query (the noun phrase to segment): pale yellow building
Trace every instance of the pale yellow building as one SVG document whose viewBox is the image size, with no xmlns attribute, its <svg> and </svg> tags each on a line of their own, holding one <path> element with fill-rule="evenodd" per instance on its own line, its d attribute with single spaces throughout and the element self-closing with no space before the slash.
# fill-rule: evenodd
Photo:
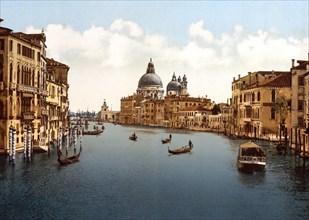
<svg viewBox="0 0 309 220">
<path fill-rule="evenodd" d="M 104 100 L 103 105 L 101 107 L 100 116 L 100 120 L 103 122 L 111 122 L 115 123 L 119 121 L 119 113 L 121 112 L 117 111 L 114 111 L 109 109 L 109 107 L 106 102 L 106 100 Z"/>
<path fill-rule="evenodd" d="M 68 96 L 67 71 L 65 75 L 58 75 L 63 79 L 58 82 L 53 83 L 54 91 L 50 90 L 50 84 L 49 75 L 47 70 L 48 60 L 46 57 L 46 37 L 44 32 L 36 34 L 27 34 L 20 32 L 13 32 L 11 29 L 0 26 L 0 31 L 0 153 L 7 154 L 9 147 L 9 127 L 11 126 L 16 129 L 16 149 L 21 151 L 24 147 L 24 127 L 30 126 L 32 131 L 31 142 L 36 145 L 45 145 L 47 140 L 47 134 L 50 127 L 50 121 L 53 116 L 60 117 L 56 120 L 62 122 L 56 123 L 56 126 L 67 126 Z M 58 107 L 55 111 L 51 111 L 54 115 L 50 115 L 50 107 L 49 102 L 54 102 Z M 53 99 L 49 95 L 54 95 Z"/>
<path fill-rule="evenodd" d="M 278 126 L 274 120 L 278 120 L 275 115 L 274 110 L 271 110 L 272 103 L 274 103 L 275 98 L 284 93 L 283 90 L 287 92 L 287 97 L 289 98 L 291 92 L 288 83 L 281 84 L 283 79 L 284 82 L 290 78 L 290 72 L 278 71 L 259 71 L 257 72 L 250 72 L 245 76 L 241 78 L 239 74 L 237 81 L 234 77 L 232 84 L 232 96 L 230 108 L 231 123 L 229 129 L 232 134 L 241 135 L 245 135 L 254 137 L 258 137 L 266 133 L 271 132 L 277 135 L 277 128 Z"/>
</svg>

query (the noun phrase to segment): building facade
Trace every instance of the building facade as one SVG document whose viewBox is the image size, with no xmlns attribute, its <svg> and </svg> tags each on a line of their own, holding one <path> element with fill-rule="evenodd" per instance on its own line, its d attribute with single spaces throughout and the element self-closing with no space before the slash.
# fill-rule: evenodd
<svg viewBox="0 0 309 220">
<path fill-rule="evenodd" d="M 109 110 L 109 106 L 107 105 L 106 100 L 104 100 L 103 105 L 101 107 L 100 116 L 100 120 L 103 122 L 108 122 L 117 123 L 119 119 L 119 111 L 115 111 Z"/>
<path fill-rule="evenodd" d="M 44 32 L 37 34 L 27 34 L 19 32 L 13 32 L 10 28 L 0 27 L 0 153 L 7 154 L 9 147 L 9 129 L 11 125 L 16 131 L 16 150 L 22 150 L 24 146 L 24 127 L 30 127 L 32 135 L 32 143 L 37 144 L 46 144 L 50 117 L 48 103 L 50 93 L 48 84 L 48 60 L 46 56 L 46 37 Z M 66 98 L 62 103 L 67 103 L 62 105 L 63 110 L 59 109 L 59 112 L 68 110 L 67 92 L 68 84 L 61 84 L 58 88 L 63 91 Z M 65 118 L 67 113 L 63 113 L 63 118 Z M 62 77 L 67 79 L 67 75 Z"/>
</svg>

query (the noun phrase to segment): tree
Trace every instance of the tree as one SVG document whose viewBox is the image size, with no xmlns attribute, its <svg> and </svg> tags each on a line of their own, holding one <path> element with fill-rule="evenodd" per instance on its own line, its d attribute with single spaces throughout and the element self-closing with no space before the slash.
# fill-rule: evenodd
<svg viewBox="0 0 309 220">
<path fill-rule="evenodd" d="M 279 113 L 279 123 L 281 124 L 285 123 L 285 121 L 288 115 L 289 111 L 289 104 L 287 98 L 284 96 L 278 96 L 273 104 L 273 107 L 275 110 L 278 115 Z"/>
<path fill-rule="evenodd" d="M 212 110 L 212 114 L 214 115 L 218 115 L 217 114 L 221 113 L 221 111 L 219 105 L 215 104 Z"/>
</svg>

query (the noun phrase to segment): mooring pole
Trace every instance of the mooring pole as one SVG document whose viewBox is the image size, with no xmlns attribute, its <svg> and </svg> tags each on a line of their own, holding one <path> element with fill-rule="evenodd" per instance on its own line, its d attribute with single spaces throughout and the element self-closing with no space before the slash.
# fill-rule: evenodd
<svg viewBox="0 0 309 220">
<path fill-rule="evenodd" d="M 24 132 L 23 136 L 24 138 L 23 142 L 24 144 L 24 161 L 27 157 L 27 128 L 28 127 L 24 126 Z"/>
<path fill-rule="evenodd" d="M 12 135 L 13 128 L 12 125 L 10 125 L 9 130 L 9 162 L 13 161 L 12 160 L 12 137 L 13 133 Z"/>
<path fill-rule="evenodd" d="M 32 137 L 31 133 L 32 131 L 31 126 L 28 125 L 27 133 L 28 133 L 27 143 L 28 147 L 28 160 L 30 163 L 31 159 L 31 137 Z"/>
<path fill-rule="evenodd" d="M 15 164 L 15 159 L 16 145 L 15 139 L 16 137 L 16 129 L 14 128 L 12 128 L 12 162 L 14 166 Z"/>
</svg>

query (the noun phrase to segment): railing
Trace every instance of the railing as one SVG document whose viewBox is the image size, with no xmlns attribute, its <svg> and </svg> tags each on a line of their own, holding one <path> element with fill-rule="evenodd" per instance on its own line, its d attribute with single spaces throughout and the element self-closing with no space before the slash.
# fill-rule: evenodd
<svg viewBox="0 0 309 220">
<path fill-rule="evenodd" d="M 266 157 L 256 156 L 240 156 L 239 159 L 241 161 L 245 161 L 252 162 L 250 161 L 255 162 L 266 162 Z"/>
<path fill-rule="evenodd" d="M 10 82 L 10 90 L 15 90 L 17 88 L 17 84 L 15 83 Z"/>
<path fill-rule="evenodd" d="M 50 116 L 50 120 L 52 121 L 57 120 L 59 120 L 59 116 Z"/>
<path fill-rule="evenodd" d="M 243 118 L 243 121 L 246 122 L 251 122 L 251 118 L 249 117 L 245 118 Z"/>
<path fill-rule="evenodd" d="M 247 101 L 245 102 L 241 103 L 245 106 L 251 106 L 251 101 Z"/>
<path fill-rule="evenodd" d="M 26 120 L 34 120 L 34 112 L 24 112 L 23 114 L 22 112 L 23 119 Z"/>
<path fill-rule="evenodd" d="M 18 90 L 21 91 L 26 92 L 37 93 L 37 88 L 32 86 L 22 85 L 18 85 Z"/>
<path fill-rule="evenodd" d="M 45 96 L 48 96 L 48 91 L 44 89 L 40 88 L 38 88 L 38 93 Z"/>
<path fill-rule="evenodd" d="M 41 109 L 41 114 L 44 115 L 49 115 L 49 111 L 45 109 Z"/>
</svg>

